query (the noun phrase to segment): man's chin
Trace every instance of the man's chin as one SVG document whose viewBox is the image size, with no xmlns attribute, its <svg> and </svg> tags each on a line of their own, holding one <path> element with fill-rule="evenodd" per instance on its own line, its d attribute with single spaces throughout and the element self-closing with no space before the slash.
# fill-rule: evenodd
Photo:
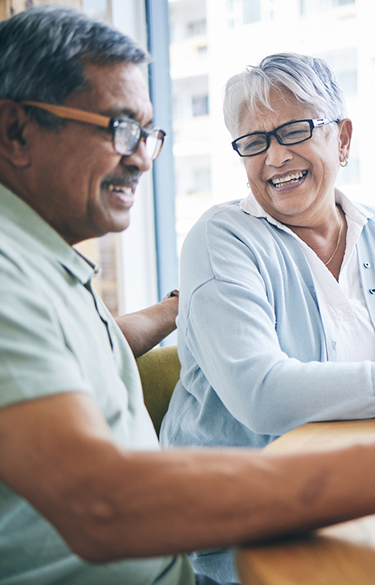
<svg viewBox="0 0 375 585">
<path fill-rule="evenodd" d="M 113 217 L 111 219 L 105 227 L 105 233 L 119 233 L 125 230 L 129 227 L 130 223 L 130 209 L 120 214 L 117 214 Z"/>
</svg>

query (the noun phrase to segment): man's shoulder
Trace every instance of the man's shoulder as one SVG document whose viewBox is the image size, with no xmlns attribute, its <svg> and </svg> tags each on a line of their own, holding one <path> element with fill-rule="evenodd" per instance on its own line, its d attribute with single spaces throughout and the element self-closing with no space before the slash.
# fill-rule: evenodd
<svg viewBox="0 0 375 585">
<path fill-rule="evenodd" d="M 24 254 L 22 254 L 23 248 L 16 239 L 8 238 L 3 232 L 0 237 L 0 283 L 3 283 L 4 280 L 9 278 L 18 280 L 18 277 L 25 276 L 26 272 L 25 269 L 27 265 Z"/>
</svg>

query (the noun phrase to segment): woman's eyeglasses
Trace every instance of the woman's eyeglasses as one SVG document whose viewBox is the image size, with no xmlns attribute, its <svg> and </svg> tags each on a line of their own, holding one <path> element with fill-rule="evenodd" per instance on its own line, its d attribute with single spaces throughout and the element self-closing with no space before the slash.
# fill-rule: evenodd
<svg viewBox="0 0 375 585">
<path fill-rule="evenodd" d="M 238 138 L 231 143 L 234 150 L 242 157 L 248 157 L 263 153 L 269 148 L 271 135 L 275 137 L 281 145 L 294 145 L 305 141 L 311 138 L 315 128 L 332 123 L 338 123 L 340 120 L 331 120 L 324 118 L 318 119 L 309 119 L 290 122 L 282 125 L 270 132 L 256 132 L 245 135 Z"/>
</svg>

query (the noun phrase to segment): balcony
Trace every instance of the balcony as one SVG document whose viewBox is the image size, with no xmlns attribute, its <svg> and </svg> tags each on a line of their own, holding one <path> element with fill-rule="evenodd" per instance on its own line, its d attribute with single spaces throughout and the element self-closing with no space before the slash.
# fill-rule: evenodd
<svg viewBox="0 0 375 585">
<path fill-rule="evenodd" d="M 210 118 L 208 115 L 176 120 L 173 122 L 174 138 L 174 156 L 187 156 L 208 154 L 211 148 L 210 145 Z"/>
<path fill-rule="evenodd" d="M 170 56 L 171 78 L 174 79 L 178 79 L 188 77 L 194 77 L 207 74 L 208 72 L 207 35 L 198 35 L 170 45 Z"/>
</svg>

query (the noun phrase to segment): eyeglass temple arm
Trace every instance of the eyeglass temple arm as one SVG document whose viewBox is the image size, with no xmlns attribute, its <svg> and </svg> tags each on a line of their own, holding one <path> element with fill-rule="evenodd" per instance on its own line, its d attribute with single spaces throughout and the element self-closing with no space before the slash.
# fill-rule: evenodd
<svg viewBox="0 0 375 585">
<path fill-rule="evenodd" d="M 97 114 L 83 111 L 68 107 L 32 101 L 21 101 L 19 104 L 37 107 L 48 111 L 56 115 L 61 118 L 79 121 L 97 125 L 103 127 L 109 127 L 111 123 L 111 118 Z"/>
<path fill-rule="evenodd" d="M 313 127 L 319 127 L 326 124 L 331 123 L 339 123 L 340 120 L 338 119 L 332 120 L 325 118 L 318 118 L 320 119 L 312 120 L 313 124 Z"/>
</svg>

